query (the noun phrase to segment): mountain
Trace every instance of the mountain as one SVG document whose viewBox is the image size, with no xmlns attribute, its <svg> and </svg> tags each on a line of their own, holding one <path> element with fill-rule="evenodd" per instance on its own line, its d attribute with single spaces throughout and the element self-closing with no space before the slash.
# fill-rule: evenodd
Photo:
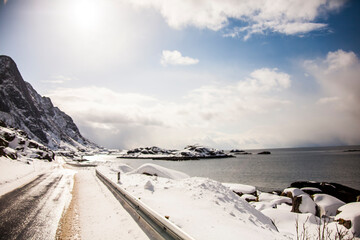
<svg viewBox="0 0 360 240">
<path fill-rule="evenodd" d="M 30 138 L 54 150 L 62 150 L 85 151 L 98 148 L 95 144 L 84 138 L 70 116 L 69 116 L 53 105 L 50 98 L 40 96 L 29 83 L 24 81 L 19 71 L 15 62 L 8 56 L 0 56 L 0 120 L 4 121 L 9 126 L 21 129 L 27 133 Z"/>
</svg>

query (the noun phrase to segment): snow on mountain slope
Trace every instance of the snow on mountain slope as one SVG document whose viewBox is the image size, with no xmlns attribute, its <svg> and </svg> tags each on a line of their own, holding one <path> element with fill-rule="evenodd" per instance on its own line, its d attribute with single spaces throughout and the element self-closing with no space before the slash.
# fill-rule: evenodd
<svg viewBox="0 0 360 240">
<path fill-rule="evenodd" d="M 40 96 L 33 88 L 30 84 L 24 81 L 14 61 L 9 56 L 0 56 L 0 120 L 3 120 L 7 125 L 24 130 L 31 138 L 54 150 L 67 150 L 82 151 L 99 148 L 95 144 L 84 138 L 70 116 L 69 116 L 53 105 L 50 98 Z"/>
</svg>

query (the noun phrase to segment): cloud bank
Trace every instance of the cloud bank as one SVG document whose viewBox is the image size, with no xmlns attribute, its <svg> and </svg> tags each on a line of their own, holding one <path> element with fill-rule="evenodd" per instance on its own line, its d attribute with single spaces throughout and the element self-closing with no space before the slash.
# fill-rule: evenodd
<svg viewBox="0 0 360 240">
<path fill-rule="evenodd" d="M 254 70 L 246 77 L 235 82 L 226 84 L 213 83 L 191 90 L 180 99 L 171 101 L 141 94 L 129 93 L 118 93 L 106 88 L 94 87 L 86 87 L 74 89 L 60 88 L 48 94 L 56 105 L 72 116 L 85 136 L 107 147 L 126 148 L 154 145 L 171 148 L 179 148 L 189 144 L 197 143 L 209 146 L 227 149 L 236 148 L 250 148 L 336 145 L 360 143 L 360 109 L 359 105 L 360 99 L 360 60 L 354 53 L 340 50 L 334 52 L 330 52 L 323 58 L 303 61 L 303 68 L 311 79 L 318 85 L 319 91 L 310 96 L 297 95 L 292 83 L 294 81 L 290 75 L 275 68 L 263 68 Z"/>
<path fill-rule="evenodd" d="M 303 63 L 308 72 L 313 75 L 322 88 L 322 96 L 318 103 L 328 107 L 334 107 L 339 113 L 349 115 L 360 124 L 360 63 L 359 59 L 354 52 L 348 52 L 341 50 L 337 51 L 328 53 L 325 59 L 308 60 Z M 360 130 L 360 126 L 354 129 L 358 134 Z"/>
<path fill-rule="evenodd" d="M 164 66 L 173 65 L 193 65 L 198 63 L 199 61 L 200 60 L 196 59 L 190 57 L 182 56 L 182 55 L 179 51 L 175 50 L 173 51 L 165 50 L 164 50 L 163 49 L 160 63 Z"/>
<path fill-rule="evenodd" d="M 233 37 L 242 36 L 247 39 L 254 34 L 262 34 L 267 31 L 276 32 L 288 35 L 302 34 L 327 27 L 327 24 L 317 22 L 317 19 L 327 13 L 338 10 L 345 4 L 346 0 L 314 0 L 310 1 L 296 0 L 277 0 L 273 1 L 263 0 L 242 1 L 224 0 L 220 1 L 216 0 L 199 1 L 197 0 L 131 0 L 130 3 L 137 7 L 152 8 L 159 11 L 169 26 L 176 29 L 180 29 L 189 26 L 193 26 L 199 28 L 207 28 L 216 31 L 228 26 L 232 18 L 245 24 L 245 26 L 232 28 L 224 35 Z"/>
</svg>

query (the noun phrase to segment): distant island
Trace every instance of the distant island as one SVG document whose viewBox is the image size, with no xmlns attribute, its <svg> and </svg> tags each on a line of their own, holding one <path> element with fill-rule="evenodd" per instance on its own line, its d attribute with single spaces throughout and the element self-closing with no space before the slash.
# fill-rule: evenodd
<svg viewBox="0 0 360 240">
<path fill-rule="evenodd" d="M 225 158 L 234 157 L 233 155 L 223 152 L 225 151 L 212 148 L 207 148 L 202 146 L 194 145 L 188 145 L 182 150 L 170 150 L 164 149 L 157 147 L 153 147 L 137 148 L 129 150 L 124 151 L 118 158 L 123 158 L 146 159 L 161 160 L 180 161 L 191 160 L 206 159 L 221 158 Z"/>
</svg>

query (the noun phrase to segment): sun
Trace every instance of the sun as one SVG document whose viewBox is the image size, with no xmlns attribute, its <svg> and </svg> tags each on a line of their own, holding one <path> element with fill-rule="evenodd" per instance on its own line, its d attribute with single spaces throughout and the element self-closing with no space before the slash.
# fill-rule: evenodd
<svg viewBox="0 0 360 240">
<path fill-rule="evenodd" d="M 89 31 L 97 29 L 100 25 L 103 17 L 101 4 L 100 0 L 75 0 L 77 1 L 72 1 L 72 2 L 70 6 L 69 15 L 71 19 L 72 25 L 73 23 L 75 28 L 76 27 L 80 29 L 85 31 Z"/>
</svg>

